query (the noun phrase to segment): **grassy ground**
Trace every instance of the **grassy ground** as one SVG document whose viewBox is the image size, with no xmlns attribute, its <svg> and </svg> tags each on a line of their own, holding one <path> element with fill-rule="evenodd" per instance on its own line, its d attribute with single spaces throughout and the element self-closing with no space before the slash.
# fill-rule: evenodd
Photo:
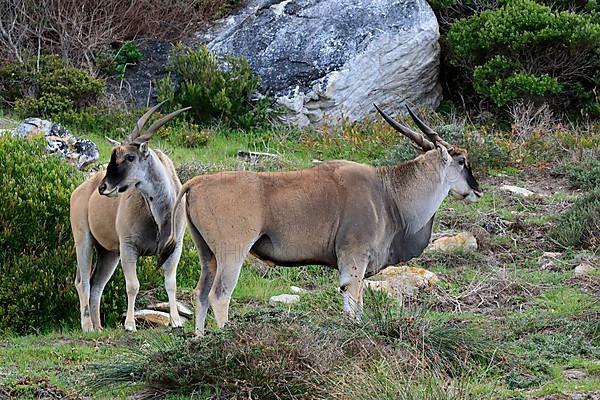
<svg viewBox="0 0 600 400">
<path fill-rule="evenodd" d="M 18 397 L 65 395 L 72 397 L 121 398 L 134 395 L 182 398 L 336 398 L 443 399 L 484 398 L 563 399 L 580 392 L 600 397 L 600 274 L 576 275 L 573 269 L 583 260 L 598 265 L 598 250 L 559 249 L 546 238 L 559 213 L 574 202 L 579 194 L 570 188 L 568 180 L 545 169 L 502 169 L 480 177 L 485 196 L 474 206 L 447 199 L 435 217 L 434 233 L 469 230 L 478 238 L 479 250 L 446 253 L 428 252 L 409 263 L 435 272 L 441 279 L 440 285 L 400 304 L 369 292 L 362 324 L 348 322 L 342 314 L 335 270 L 314 266 L 299 268 L 267 267 L 250 258 L 244 268 L 232 300 L 232 324 L 219 333 L 209 316 L 207 337 L 199 341 L 191 339 L 192 323 L 188 322 L 183 332 L 172 333 L 168 329 L 144 327 L 134 334 L 125 334 L 119 326 L 112 326 L 100 333 L 84 334 L 73 328 L 37 335 L 0 339 L 0 398 L 6 395 Z M 207 146 L 194 148 L 175 146 L 165 139 L 153 140 L 154 146 L 165 150 L 179 167 L 194 160 L 202 171 L 235 168 L 291 169 L 310 165 L 312 158 L 327 159 L 334 155 L 370 163 L 402 140 L 394 136 L 378 147 L 342 136 L 317 142 L 290 130 L 282 133 L 212 134 Z M 178 279 L 179 297 L 188 303 L 198 275 L 197 254 L 190 247 L 183 256 Z M 277 153 L 286 161 L 265 165 L 249 165 L 236 158 L 237 149 Z M 298 304 L 290 306 L 269 306 L 268 297 L 289 291 L 290 284 L 309 289 Z M 524 199 L 500 189 L 502 184 L 516 184 L 544 194 Z M 110 146 L 101 133 L 87 133 L 100 146 L 101 162 L 108 161 Z M 551 265 L 541 259 L 543 252 L 558 250 L 562 253 Z M 161 288 L 141 294 L 141 304 L 153 297 L 164 298 Z"/>
</svg>

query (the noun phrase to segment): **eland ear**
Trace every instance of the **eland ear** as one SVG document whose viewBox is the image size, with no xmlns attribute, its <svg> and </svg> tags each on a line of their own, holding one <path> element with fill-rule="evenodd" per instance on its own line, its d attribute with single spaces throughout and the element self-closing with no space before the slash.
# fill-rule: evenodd
<svg viewBox="0 0 600 400">
<path fill-rule="evenodd" d="M 110 142 L 113 146 L 114 147 L 121 146 L 122 143 L 113 139 L 109 138 L 110 137 L 105 136 L 105 139 Z"/>
<path fill-rule="evenodd" d="M 149 153 L 148 142 L 142 142 L 141 144 L 140 142 L 139 149 L 140 153 L 144 159 L 145 158 L 149 155 Z"/>
</svg>

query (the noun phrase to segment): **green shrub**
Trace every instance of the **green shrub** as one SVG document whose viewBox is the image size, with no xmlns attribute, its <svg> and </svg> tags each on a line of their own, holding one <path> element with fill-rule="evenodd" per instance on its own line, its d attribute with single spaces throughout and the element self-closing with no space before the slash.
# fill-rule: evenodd
<svg viewBox="0 0 600 400">
<path fill-rule="evenodd" d="M 71 322 L 78 314 L 77 295 L 73 284 L 75 273 L 75 255 L 69 220 L 69 201 L 71 192 L 82 180 L 81 174 L 68 163 L 56 156 L 44 156 L 44 139 L 33 142 L 7 136 L 0 136 L 0 184 L 5 188 L 0 195 L 2 206 L 0 210 L 0 332 L 23 333 Z"/>
<path fill-rule="evenodd" d="M 565 175 L 569 178 L 569 183 L 571 187 L 575 189 L 592 190 L 600 188 L 600 161 L 595 159 L 589 159 L 582 162 L 576 163 L 571 163 L 563 164 L 558 168 L 558 172 Z"/>
<path fill-rule="evenodd" d="M 600 65 L 600 25 L 595 12 L 579 13 L 568 11 L 554 11 L 549 7 L 532 0 L 506 0 L 501 7 L 456 20 L 451 26 L 447 37 L 451 55 L 451 63 L 462 71 L 471 82 L 475 93 L 499 107 L 503 107 L 518 99 L 537 100 L 543 99 L 561 110 L 568 108 L 593 115 L 598 108 L 597 90 L 600 77 L 597 72 Z"/>
<path fill-rule="evenodd" d="M 270 100 L 266 97 L 254 98 L 259 84 L 259 77 L 252 72 L 246 58 L 228 55 L 224 57 L 222 67 L 221 60 L 204 45 L 195 50 L 178 45 L 174 48 L 169 70 L 178 77 L 179 83 L 177 87 L 169 76 L 158 83 L 157 88 L 159 100 L 168 100 L 169 106 L 173 109 L 188 106 L 193 107 L 187 114 L 192 121 L 198 124 L 206 124 L 217 120 L 236 127 L 247 128 L 264 125 L 268 123 L 274 112 L 269 106 Z"/>
<path fill-rule="evenodd" d="M 73 109 L 59 112 L 53 116 L 53 120 L 69 127 L 71 130 L 79 132 L 92 132 L 97 133 L 103 136 L 108 136 L 113 139 L 120 140 L 129 135 L 140 113 L 134 110 L 130 111 L 123 110 L 115 107 L 106 108 L 97 106 L 90 106 L 80 109 Z"/>
<path fill-rule="evenodd" d="M 69 202 L 71 193 L 83 180 L 83 175 L 68 163 L 56 156 L 44 156 L 45 141 L 41 139 L 31 142 L 9 136 L 0 136 L 0 182 L 6 189 L 0 195 L 0 202 L 4 205 L 0 209 L 0 334 L 6 333 L 19 334 L 54 328 L 79 325 L 79 304 L 74 282 L 76 267 L 75 249 L 70 229 Z M 113 326 L 122 321 L 122 314 L 126 307 L 125 281 L 121 268 L 117 268 L 102 297 L 101 312 L 105 326 Z M 142 292 L 165 286 L 162 270 L 156 268 L 155 257 L 143 257 L 138 260 L 138 276 Z M 190 239 L 186 237 L 186 246 L 179 269 L 178 280 L 184 279 L 189 286 L 193 286 L 199 277 L 199 266 L 198 257 Z M 157 290 L 157 296 L 162 300 L 167 299 L 164 290 Z"/>
<path fill-rule="evenodd" d="M 197 125 L 184 120 L 173 126 L 167 127 L 161 130 L 161 137 L 172 141 L 182 146 L 190 148 L 206 146 L 211 136 L 208 130 L 203 129 Z"/>
<path fill-rule="evenodd" d="M 37 59 L 31 59 L 21 64 L 10 64 L 0 67 L 0 88 L 5 93 L 4 97 L 6 101 L 15 103 L 15 111 L 23 117 L 35 116 L 51 118 L 61 113 L 82 109 L 94 103 L 104 88 L 104 82 L 91 76 L 83 70 L 64 65 L 58 57 L 51 55 L 46 55 L 39 58 L 39 69 Z"/>
<path fill-rule="evenodd" d="M 127 64 L 133 64 L 137 62 L 142 59 L 143 55 L 142 51 L 140 50 L 134 42 L 128 41 L 121 46 L 117 51 L 115 55 L 114 59 L 116 74 L 119 79 L 123 79 L 124 77 L 125 71 Z"/>
<path fill-rule="evenodd" d="M 584 247 L 596 248 L 600 247 L 600 190 L 596 190 L 581 197 L 568 209 L 560 215 L 556 224 L 550 231 L 548 235 L 551 242 L 561 247 L 565 247 L 586 248 Z"/>
<path fill-rule="evenodd" d="M 115 76 L 120 80 L 124 79 L 125 72 L 127 65 L 134 64 L 141 60 L 143 57 L 143 53 L 134 41 L 127 41 L 116 49 L 106 49 L 99 51 L 96 57 L 96 65 L 103 74 L 107 76 Z"/>
</svg>

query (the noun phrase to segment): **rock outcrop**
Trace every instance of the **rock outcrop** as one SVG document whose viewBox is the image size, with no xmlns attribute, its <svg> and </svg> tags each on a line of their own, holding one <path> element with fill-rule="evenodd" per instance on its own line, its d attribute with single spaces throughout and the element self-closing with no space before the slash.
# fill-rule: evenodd
<svg viewBox="0 0 600 400">
<path fill-rule="evenodd" d="M 441 90 L 437 81 L 439 62 L 438 25 L 433 11 L 425 0 L 399 0 L 395 1 L 367 0 L 251 0 L 235 14 L 221 21 L 198 39 L 203 42 L 209 42 L 209 47 L 220 53 L 230 53 L 246 57 L 255 72 L 261 76 L 263 91 L 275 96 L 289 110 L 288 121 L 296 125 L 320 124 L 327 120 L 346 117 L 352 120 L 362 119 L 374 110 L 371 103 L 375 102 L 391 112 L 404 112 L 403 103 L 418 106 L 436 106 L 441 98 Z"/>
<path fill-rule="evenodd" d="M 63 156 L 76 165 L 81 170 L 98 160 L 99 156 L 99 152 L 96 144 L 86 139 L 78 139 L 67 131 L 64 127 L 54 122 L 37 118 L 28 118 L 10 133 L 14 136 L 25 138 L 25 137 L 44 136 L 47 142 L 46 152 Z"/>
</svg>

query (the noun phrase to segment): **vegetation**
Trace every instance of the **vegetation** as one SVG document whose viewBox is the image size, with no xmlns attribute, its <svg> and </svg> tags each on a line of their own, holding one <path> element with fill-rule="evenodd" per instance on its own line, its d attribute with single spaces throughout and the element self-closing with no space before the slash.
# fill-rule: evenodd
<svg viewBox="0 0 600 400">
<path fill-rule="evenodd" d="M 0 333 L 24 333 L 73 322 L 74 310 L 78 304 L 73 285 L 72 267 L 75 262 L 69 219 L 69 200 L 71 192 L 83 178 L 77 171 L 58 157 L 42 157 L 44 146 L 39 139 L 33 143 L 0 135 L 0 182 L 5 189 L 0 196 L 3 206 L 0 211 Z"/>
<path fill-rule="evenodd" d="M 268 119 L 273 112 L 269 107 L 269 99 L 263 96 L 255 99 L 260 78 L 252 72 L 246 58 L 227 55 L 222 61 L 205 46 L 200 46 L 196 51 L 180 44 L 174 48 L 170 67 L 170 71 L 175 74 L 180 82 L 177 88 L 168 76 L 158 83 L 158 92 L 159 100 L 168 100 L 171 109 L 192 106 L 191 110 L 187 113 L 195 123 L 202 124 L 219 121 L 232 126 L 246 129 L 268 123 Z"/>
<path fill-rule="evenodd" d="M 572 188 L 590 191 L 600 187 L 600 161 L 596 159 L 587 159 L 580 162 L 565 163 L 560 165 L 557 169 L 557 172 L 565 175 L 569 178 L 569 182 Z"/>
<path fill-rule="evenodd" d="M 98 53 L 96 57 L 96 64 L 98 68 L 104 75 L 109 76 L 115 75 L 120 80 L 124 79 L 125 71 L 128 66 L 136 63 L 143 58 L 143 53 L 135 42 L 131 41 L 127 41 L 114 50 L 105 50 Z"/>
<path fill-rule="evenodd" d="M 95 102 L 104 87 L 104 82 L 91 76 L 83 70 L 64 65 L 61 59 L 51 54 L 38 59 L 32 58 L 23 63 L 6 64 L 0 68 L 0 87 L 5 101 L 14 105 L 16 113 L 23 117 L 35 116 L 60 119 L 61 115 L 81 110 Z"/>
<path fill-rule="evenodd" d="M 77 67 L 83 67 L 93 72 L 99 71 L 104 64 L 98 61 L 107 60 L 104 56 L 115 43 L 123 43 L 141 37 L 159 38 L 169 40 L 179 40 L 195 27 L 220 18 L 241 2 L 241 0 L 198 0 L 173 2 L 166 0 L 147 2 L 124 3 L 117 0 L 85 0 L 74 3 L 50 0 L 41 3 L 18 0 L 8 0 L 0 3 L 0 24 L 3 28 L 0 38 L 0 64 L 16 61 L 20 63 L 37 54 L 59 54 L 65 63 Z"/>
<path fill-rule="evenodd" d="M 483 100 L 487 101 L 490 109 L 499 108 L 505 110 L 517 100 L 549 103 L 556 110 L 567 111 L 581 115 L 598 116 L 600 111 L 598 94 L 600 59 L 600 26 L 593 2 L 584 2 L 588 7 L 571 7 L 571 3 L 553 2 L 545 3 L 533 0 L 507 0 L 496 5 L 492 2 L 473 3 L 465 1 L 434 2 L 442 22 L 444 33 L 447 29 L 447 36 L 444 40 L 450 69 L 456 71 L 457 82 L 448 82 L 446 87 L 459 90 L 465 95 L 470 95 L 474 90 L 473 103 Z"/>
<path fill-rule="evenodd" d="M 415 368 L 429 372 L 427 376 L 439 376 L 451 372 L 455 376 L 462 376 L 478 362 L 487 365 L 494 359 L 493 346 L 484 337 L 471 331 L 469 325 L 439 320 L 420 309 L 401 307 L 385 296 L 368 293 L 369 306 L 364 325 L 358 325 L 344 319 L 324 320 L 296 311 L 286 313 L 280 309 L 248 312 L 233 324 L 198 341 L 190 341 L 175 337 L 164 340 L 148 340 L 155 348 L 123 357 L 122 361 L 115 364 L 100 364 L 95 367 L 98 372 L 94 385 L 143 379 L 153 389 L 184 395 L 199 392 L 208 397 L 256 396 L 264 399 L 317 397 L 322 398 L 339 398 L 362 377 L 357 368 L 369 369 L 381 362 L 390 362 L 397 368 Z M 394 391 L 402 388 L 397 382 Z M 421 353 L 419 358 L 414 357 L 413 353 Z M 272 330 L 274 323 L 279 327 Z"/>
<path fill-rule="evenodd" d="M 600 190 L 595 190 L 585 195 L 579 199 L 567 210 L 560 216 L 556 224 L 549 233 L 549 238 L 560 247 L 579 247 L 600 248 L 600 220 L 598 216 L 600 215 Z"/>
</svg>

